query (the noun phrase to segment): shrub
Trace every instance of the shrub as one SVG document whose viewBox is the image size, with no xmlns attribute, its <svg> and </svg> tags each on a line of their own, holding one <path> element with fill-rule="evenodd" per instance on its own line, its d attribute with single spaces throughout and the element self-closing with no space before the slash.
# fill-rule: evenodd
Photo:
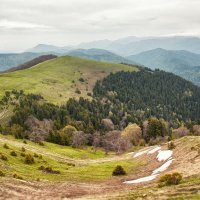
<svg viewBox="0 0 200 200">
<path fill-rule="evenodd" d="M 172 185 L 177 185 L 181 182 L 182 178 L 182 175 L 179 173 L 175 172 L 171 174 L 167 174 L 161 177 L 159 181 L 159 186 Z"/>
<path fill-rule="evenodd" d="M 24 147 L 22 147 L 21 151 L 24 152 L 26 151 Z"/>
<path fill-rule="evenodd" d="M 122 166 L 118 165 L 118 167 L 117 165 L 112 174 L 114 176 L 126 175 L 126 173 Z"/>
<path fill-rule="evenodd" d="M 85 81 L 82 77 L 80 78 L 79 79 L 80 82 L 84 82 Z"/>
<path fill-rule="evenodd" d="M 9 160 L 8 159 L 5 155 L 1 154 L 0 155 L 0 159 L 5 161 Z"/>
<path fill-rule="evenodd" d="M 0 170 L 0 177 L 6 176 L 5 175 L 5 173 Z"/>
<path fill-rule="evenodd" d="M 56 174 L 60 174 L 60 171 L 56 170 L 54 170 L 50 167 L 48 167 L 40 166 L 38 169 L 46 173 Z"/>
<path fill-rule="evenodd" d="M 33 156 L 36 158 L 38 158 L 40 156 L 36 153 L 35 152 Z"/>
<path fill-rule="evenodd" d="M 24 163 L 25 161 L 25 164 L 34 164 L 34 157 L 30 154 L 26 154 L 25 159 Z"/>
<path fill-rule="evenodd" d="M 44 143 L 41 141 L 40 141 L 37 143 L 41 146 L 44 146 Z"/>
<path fill-rule="evenodd" d="M 9 149 L 9 146 L 5 143 L 3 146 L 5 149 Z"/>
<path fill-rule="evenodd" d="M 168 145 L 168 149 L 171 150 L 175 148 L 175 144 L 173 142 L 169 142 Z"/>
<path fill-rule="evenodd" d="M 87 93 L 88 96 L 92 96 L 92 93 L 90 92 Z"/>
<path fill-rule="evenodd" d="M 140 139 L 139 142 L 139 146 L 145 146 L 145 140 L 144 139 Z"/>
<path fill-rule="evenodd" d="M 81 94 L 81 91 L 77 88 L 75 92 L 75 93 L 80 94 Z"/>
<path fill-rule="evenodd" d="M 20 155 L 20 156 L 25 157 L 26 155 L 23 151 Z"/>
<path fill-rule="evenodd" d="M 13 173 L 13 178 L 14 178 L 22 180 L 24 179 L 19 175 L 15 173 L 14 175 Z"/>
<path fill-rule="evenodd" d="M 15 151 L 11 151 L 10 154 L 12 156 L 17 156 L 17 153 Z"/>
</svg>

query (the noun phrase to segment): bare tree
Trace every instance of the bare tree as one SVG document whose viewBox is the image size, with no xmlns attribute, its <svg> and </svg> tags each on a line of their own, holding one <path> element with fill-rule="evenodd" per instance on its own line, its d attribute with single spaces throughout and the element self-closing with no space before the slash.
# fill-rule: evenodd
<svg viewBox="0 0 200 200">
<path fill-rule="evenodd" d="M 85 145 L 86 141 L 86 138 L 83 132 L 81 131 L 75 131 L 73 135 L 72 146 L 76 148 L 80 148 L 81 146 Z"/>
<path fill-rule="evenodd" d="M 188 129 L 185 127 L 180 127 L 177 129 L 173 130 L 172 137 L 175 138 L 179 138 L 189 135 L 190 132 L 189 129 Z"/>
<path fill-rule="evenodd" d="M 194 125 L 193 128 L 194 135 L 200 136 L 200 125 Z"/>
<path fill-rule="evenodd" d="M 93 137 L 93 141 L 92 145 L 94 148 L 96 153 L 97 147 L 99 147 L 101 142 L 101 137 L 100 133 L 96 132 L 97 133 L 94 133 Z"/>
</svg>

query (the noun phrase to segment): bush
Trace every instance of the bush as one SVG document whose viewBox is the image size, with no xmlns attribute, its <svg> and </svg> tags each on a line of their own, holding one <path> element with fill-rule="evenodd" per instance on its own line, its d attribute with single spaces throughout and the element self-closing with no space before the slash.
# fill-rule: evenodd
<svg viewBox="0 0 200 200">
<path fill-rule="evenodd" d="M 5 161 L 9 160 L 8 159 L 5 155 L 1 154 L 0 155 L 0 159 Z"/>
<path fill-rule="evenodd" d="M 77 88 L 75 92 L 75 93 L 80 94 L 81 94 L 81 91 Z"/>
<path fill-rule="evenodd" d="M 25 162 L 24 160 L 25 164 L 34 164 L 35 163 L 34 158 L 31 154 L 26 154 L 25 158 Z"/>
<path fill-rule="evenodd" d="M 15 151 L 11 151 L 10 154 L 11 156 L 15 156 L 16 158 L 17 154 Z"/>
<path fill-rule="evenodd" d="M 56 170 L 54 170 L 50 167 L 48 167 L 40 166 L 38 169 L 46 173 L 56 174 L 60 174 L 60 171 Z"/>
<path fill-rule="evenodd" d="M 3 173 L 0 169 L 0 177 L 1 177 L 5 176 L 4 171 Z"/>
<path fill-rule="evenodd" d="M 26 151 L 24 147 L 22 147 L 21 151 L 24 152 Z"/>
<path fill-rule="evenodd" d="M 169 142 L 168 145 L 168 149 L 171 150 L 175 148 L 175 144 L 173 142 Z"/>
<path fill-rule="evenodd" d="M 20 155 L 20 156 L 25 157 L 26 155 L 23 151 Z"/>
<path fill-rule="evenodd" d="M 35 152 L 33 156 L 36 158 L 38 158 L 40 156 L 36 153 Z"/>
<path fill-rule="evenodd" d="M 88 91 L 87 96 L 92 96 L 92 94 L 93 93 L 89 92 Z"/>
<path fill-rule="evenodd" d="M 118 165 L 118 167 L 117 165 L 112 174 L 114 176 L 126 175 L 126 173 L 122 166 Z"/>
<path fill-rule="evenodd" d="M 139 142 L 139 146 L 145 146 L 145 140 L 144 139 L 140 139 Z"/>
<path fill-rule="evenodd" d="M 13 178 L 14 178 L 22 180 L 24 179 L 19 175 L 15 173 L 14 175 L 13 173 Z"/>
<path fill-rule="evenodd" d="M 174 172 L 176 173 L 168 174 L 167 174 L 161 177 L 159 181 L 159 186 L 172 185 L 177 185 L 181 182 L 182 178 L 182 175 L 180 173 Z"/>
<path fill-rule="evenodd" d="M 44 146 L 44 143 L 41 141 L 40 141 L 37 143 L 41 146 Z"/>
<path fill-rule="evenodd" d="M 3 146 L 5 149 L 9 149 L 9 146 L 5 143 Z"/>
<path fill-rule="evenodd" d="M 79 79 L 80 82 L 84 82 L 85 81 L 82 77 L 80 78 Z"/>
</svg>

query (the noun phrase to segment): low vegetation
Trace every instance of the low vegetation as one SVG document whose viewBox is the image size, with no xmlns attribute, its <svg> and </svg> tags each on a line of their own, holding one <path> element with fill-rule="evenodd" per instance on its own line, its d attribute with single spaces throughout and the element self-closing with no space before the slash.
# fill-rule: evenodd
<svg viewBox="0 0 200 200">
<path fill-rule="evenodd" d="M 118 165 L 118 167 L 117 165 L 112 174 L 113 176 L 117 176 L 126 175 L 126 173 L 122 166 Z"/>
<path fill-rule="evenodd" d="M 166 174 L 160 178 L 159 182 L 159 186 L 161 187 L 164 186 L 173 185 L 177 185 L 181 182 L 182 178 L 182 175 L 179 173 L 175 172 L 171 174 Z"/>
</svg>

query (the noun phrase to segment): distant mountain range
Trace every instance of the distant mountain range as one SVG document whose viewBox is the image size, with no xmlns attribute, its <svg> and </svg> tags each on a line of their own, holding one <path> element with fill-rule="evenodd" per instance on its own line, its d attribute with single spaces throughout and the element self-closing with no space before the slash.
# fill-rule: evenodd
<svg viewBox="0 0 200 200">
<path fill-rule="evenodd" d="M 185 78 L 193 82 L 198 85 L 200 85 L 200 63 L 200 38 L 196 37 L 184 37 L 180 36 L 172 37 L 137 37 L 131 36 L 129 37 L 123 38 L 116 40 L 101 40 L 84 43 L 80 44 L 76 46 L 67 46 L 61 47 L 50 45 L 40 44 L 28 50 L 24 53 L 18 54 L 0 54 L 0 71 L 6 70 L 12 67 L 15 67 L 39 56 L 48 54 L 52 54 L 60 56 L 65 55 L 75 56 L 85 58 L 101 61 L 106 61 L 110 62 L 119 63 L 135 64 L 145 66 L 153 69 L 158 68 L 167 71 L 172 72 Z"/>
<path fill-rule="evenodd" d="M 68 52 L 67 55 L 75 56 L 85 58 L 91 59 L 99 61 L 106 61 L 116 63 L 122 63 L 137 64 L 132 60 L 130 60 L 128 59 L 113 53 L 106 50 L 101 49 L 97 49 L 91 48 L 93 49 L 79 49 L 73 50 Z"/>
<path fill-rule="evenodd" d="M 41 55 L 41 53 L 36 53 L 28 52 L 24 52 L 26 53 L 12 54 L 0 54 L 0 71 L 4 71 L 9 69 L 13 67 L 15 67 L 19 65 L 29 61 Z"/>
<path fill-rule="evenodd" d="M 113 52 L 114 53 L 123 56 L 128 56 L 136 54 L 158 48 L 162 48 L 168 50 L 186 50 L 195 53 L 200 53 L 200 38 L 196 37 L 184 37 L 180 36 L 172 37 L 139 37 L 132 36 L 124 38 L 123 38 L 116 40 L 101 40 L 84 43 L 82 43 L 76 46 L 68 46 L 60 47 L 51 45 L 41 44 L 40 44 L 35 47 L 26 51 L 30 52 L 41 53 L 47 52 L 52 53 L 52 52 L 61 54 L 76 49 L 102 49 Z"/>
<path fill-rule="evenodd" d="M 195 84 L 200 86 L 200 67 L 197 66 L 200 66 L 200 54 L 197 54 L 193 53 L 183 50 L 178 51 L 161 49 L 162 48 L 160 48 L 144 52 L 136 55 L 128 56 L 127 59 L 132 60 L 152 69 L 158 68 L 167 71 L 172 72 L 182 77 L 195 83 Z"/>
<path fill-rule="evenodd" d="M 178 51 L 161 49 L 162 48 L 159 48 L 148 51 L 142 52 L 142 53 L 126 57 L 128 58 L 126 59 L 133 60 L 144 65 L 153 69 L 158 68 L 162 69 L 166 71 L 172 71 L 176 69 L 178 67 L 183 66 L 187 67 L 188 66 L 196 66 L 200 65 L 200 54 L 191 53 L 191 52 L 183 50 Z"/>
<path fill-rule="evenodd" d="M 140 53 L 146 51 L 158 48 L 161 48 L 169 50 L 186 50 L 195 53 L 200 53 L 200 38 L 196 37 L 187 37 L 177 36 L 175 37 L 128 37 L 113 41 L 107 40 L 88 42 L 90 43 L 84 43 L 79 45 L 78 48 L 99 48 L 107 50 L 118 54 L 124 56 L 128 56 Z"/>
</svg>

